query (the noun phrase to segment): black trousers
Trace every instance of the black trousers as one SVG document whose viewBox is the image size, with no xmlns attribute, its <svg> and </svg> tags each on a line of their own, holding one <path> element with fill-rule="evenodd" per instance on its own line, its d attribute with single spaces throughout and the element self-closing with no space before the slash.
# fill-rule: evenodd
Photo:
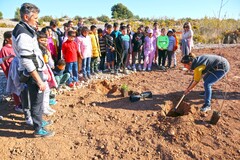
<svg viewBox="0 0 240 160">
<path fill-rule="evenodd" d="M 158 65 L 161 66 L 159 65 L 165 66 L 167 53 L 166 54 L 167 50 L 162 50 L 158 49 Z"/>
<path fill-rule="evenodd" d="M 39 88 L 35 80 L 31 77 L 30 78 L 27 83 L 27 86 L 29 91 L 31 106 L 30 110 L 33 122 L 33 126 L 35 131 L 39 131 L 42 127 L 42 119 L 43 109 L 42 111 L 43 98 L 44 92 L 39 90 Z M 40 72 L 40 76 L 41 78 L 41 74 Z"/>
</svg>

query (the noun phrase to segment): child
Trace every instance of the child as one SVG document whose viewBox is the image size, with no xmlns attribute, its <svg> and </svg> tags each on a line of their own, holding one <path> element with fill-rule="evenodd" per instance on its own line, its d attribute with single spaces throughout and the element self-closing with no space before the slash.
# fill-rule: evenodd
<svg viewBox="0 0 240 160">
<path fill-rule="evenodd" d="M 94 75 L 99 72 L 98 67 L 98 59 L 100 55 L 100 49 L 98 36 L 97 31 L 97 27 L 94 25 L 93 24 L 90 28 L 91 32 L 89 32 L 89 35 L 91 39 L 92 46 L 92 50 L 91 65 L 91 71 L 92 75 Z"/>
<path fill-rule="evenodd" d="M 139 27 L 137 32 L 133 35 L 132 41 L 133 47 L 132 63 L 133 72 L 134 71 L 136 71 L 136 60 L 138 57 L 138 67 L 140 71 L 142 67 L 141 66 L 142 53 L 144 40 L 144 33 L 143 35 L 141 27 Z"/>
<path fill-rule="evenodd" d="M 172 58 L 174 62 L 174 67 L 175 69 L 177 65 L 176 52 L 178 48 L 178 39 L 175 33 L 176 33 L 176 30 L 174 29 L 172 29 L 173 33 L 173 37 L 175 38 L 175 42 L 174 51 Z"/>
<path fill-rule="evenodd" d="M 159 28 L 158 27 L 158 23 L 156 22 L 154 22 L 153 28 L 154 26 L 153 33 L 153 38 L 154 36 L 156 40 L 160 35 L 161 33 Z M 154 58 L 154 64 L 157 64 L 157 60 L 158 54 L 157 47 L 156 45 L 156 50 Z"/>
<path fill-rule="evenodd" d="M 82 71 L 84 80 L 87 81 L 89 79 L 91 79 L 90 71 L 90 67 L 92 52 L 92 46 L 91 39 L 88 35 L 89 30 L 88 29 L 88 28 L 84 26 L 81 31 L 81 35 L 78 37 L 77 38 L 78 46 L 80 54 L 80 56 L 82 60 Z"/>
<path fill-rule="evenodd" d="M 173 36 L 173 31 L 170 29 L 169 28 L 167 35 L 169 39 L 169 44 L 167 49 L 168 63 L 168 68 L 170 68 L 171 67 L 172 57 L 174 53 L 175 43 L 175 38 Z"/>
<path fill-rule="evenodd" d="M 3 46 L 0 52 L 0 58 L 3 58 L 3 62 L 1 63 L 0 64 L 5 75 L 8 80 L 9 69 L 12 61 L 14 56 L 15 57 L 16 56 L 12 47 L 12 40 L 11 35 L 12 37 L 12 32 L 10 31 L 6 31 L 3 36 L 4 37 Z M 23 112 L 22 107 L 19 96 L 13 93 L 13 97 L 15 105 L 15 110 L 18 112 Z"/>
<path fill-rule="evenodd" d="M 52 56 L 52 59 L 55 61 L 53 62 L 57 62 L 58 57 L 57 52 L 57 43 L 56 39 L 53 38 L 52 33 L 52 29 L 50 27 L 46 27 L 42 29 L 42 33 L 43 31 L 47 36 L 47 43 L 48 49 L 50 52 Z"/>
<path fill-rule="evenodd" d="M 47 34 L 46 34 L 43 32 L 37 32 L 38 38 L 39 47 L 41 50 L 43 54 L 43 58 L 45 63 L 47 67 L 43 72 L 47 75 L 48 75 L 48 80 L 44 83 L 46 83 L 46 88 L 44 92 L 43 100 L 43 104 L 42 108 L 43 110 L 43 114 L 48 115 L 48 116 L 51 115 L 56 112 L 56 111 L 49 106 L 50 98 L 50 87 L 48 82 L 54 78 L 53 76 L 52 78 L 49 72 L 50 72 L 49 70 L 51 70 L 49 66 L 51 60 L 51 55 L 48 49 L 47 48 L 48 45 L 47 40 Z M 56 104 L 56 102 L 57 101 L 51 100 L 55 102 L 54 104 Z M 47 68 L 49 67 L 49 69 Z"/>
<path fill-rule="evenodd" d="M 6 91 L 9 93 L 13 94 L 13 93 L 19 96 L 21 100 L 22 107 L 24 112 L 25 120 L 28 125 L 33 125 L 33 121 L 31 116 L 30 109 L 31 106 L 30 99 L 29 91 L 26 84 L 20 82 L 20 77 L 18 71 L 19 64 L 19 60 L 16 56 L 12 61 L 9 70 L 9 75 L 8 75 Z M 0 63 L 1 65 L 1 61 Z"/>
<path fill-rule="evenodd" d="M 59 88 L 66 83 L 69 78 L 70 78 L 70 74 L 68 73 L 64 73 L 65 68 L 66 64 L 65 60 L 64 59 L 60 59 L 57 63 L 57 64 L 53 71 L 56 81 L 59 87 Z"/>
<path fill-rule="evenodd" d="M 130 46 L 130 37 L 127 33 L 127 28 L 126 26 L 122 26 L 121 29 L 122 34 L 118 36 L 116 43 L 119 49 L 118 48 L 117 56 L 119 56 L 119 58 L 117 58 L 116 69 L 116 74 L 118 74 L 119 68 L 121 63 L 122 65 L 124 74 L 127 74 L 127 57 L 129 52 Z"/>
<path fill-rule="evenodd" d="M 130 38 L 129 44 L 130 48 L 129 46 L 129 51 L 127 57 L 127 67 L 130 71 L 132 69 L 130 59 L 132 57 L 132 53 L 133 49 L 132 46 L 132 42 L 131 42 L 133 37 L 134 31 L 133 33 L 132 28 L 130 24 L 127 24 L 127 34 L 128 34 Z"/>
<path fill-rule="evenodd" d="M 114 40 L 113 36 L 111 36 L 113 26 L 112 28 L 112 25 L 109 24 L 107 27 L 105 38 L 106 40 L 106 46 L 107 60 L 107 64 L 108 70 L 112 72 L 113 74 L 114 72 L 114 66 L 115 68 L 114 64 L 115 56 L 114 50 L 115 52 Z M 111 68 L 110 66 L 111 64 Z"/>
<path fill-rule="evenodd" d="M 148 71 L 151 71 L 152 64 L 156 48 L 156 40 L 154 36 L 153 38 L 153 31 L 152 29 L 148 29 L 147 31 L 148 35 L 149 36 L 145 37 L 144 44 L 144 57 L 145 55 L 144 62 L 144 66 L 143 71 L 147 71 L 146 70 L 148 66 Z"/>
<path fill-rule="evenodd" d="M 66 62 L 66 71 L 71 75 L 67 82 L 67 85 L 72 88 L 72 87 L 77 86 L 79 86 L 78 79 L 78 70 L 77 57 L 79 53 L 78 49 L 78 45 L 77 44 L 74 40 L 76 36 L 76 33 L 73 31 L 68 31 L 68 38 L 66 42 L 64 42 L 62 46 L 62 50 L 63 56 Z"/>
<path fill-rule="evenodd" d="M 105 66 L 106 52 L 106 40 L 104 36 L 103 35 L 103 31 L 100 27 L 98 30 L 99 42 L 101 54 L 100 59 L 100 64 L 99 68 L 102 72 L 103 71 L 105 70 Z"/>
<path fill-rule="evenodd" d="M 166 37 L 165 28 L 162 28 L 161 30 L 161 34 L 157 39 L 158 55 L 159 55 L 158 58 L 158 64 L 160 68 L 161 69 L 165 69 L 166 55 L 167 55 L 166 51 L 167 53 L 167 48 L 169 44 L 169 39 L 167 35 Z"/>
</svg>

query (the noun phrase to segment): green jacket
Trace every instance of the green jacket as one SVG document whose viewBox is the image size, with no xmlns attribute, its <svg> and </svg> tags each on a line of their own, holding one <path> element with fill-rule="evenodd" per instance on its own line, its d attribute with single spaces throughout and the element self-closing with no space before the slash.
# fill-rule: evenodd
<svg viewBox="0 0 240 160">
<path fill-rule="evenodd" d="M 168 36 L 164 36 L 160 35 L 159 37 L 158 35 L 157 42 L 157 47 L 160 48 L 164 49 L 165 51 L 167 49 L 169 44 L 169 40 Z"/>
</svg>

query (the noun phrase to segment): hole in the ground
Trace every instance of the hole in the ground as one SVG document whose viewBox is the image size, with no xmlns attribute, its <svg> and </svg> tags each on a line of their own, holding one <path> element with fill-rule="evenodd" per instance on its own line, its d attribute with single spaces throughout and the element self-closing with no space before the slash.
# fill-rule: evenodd
<svg viewBox="0 0 240 160">
<path fill-rule="evenodd" d="M 192 106 L 188 103 L 184 101 L 182 101 L 178 108 L 176 110 L 174 109 L 175 105 L 174 104 L 176 103 L 170 102 L 165 103 L 164 107 L 163 109 L 166 114 L 166 116 L 172 117 L 176 117 L 180 116 L 187 115 L 190 113 L 193 113 L 191 107 Z"/>
</svg>

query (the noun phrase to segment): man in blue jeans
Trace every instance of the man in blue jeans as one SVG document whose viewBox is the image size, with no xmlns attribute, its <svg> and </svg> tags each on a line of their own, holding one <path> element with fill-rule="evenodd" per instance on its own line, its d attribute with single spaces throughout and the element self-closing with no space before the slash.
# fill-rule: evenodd
<svg viewBox="0 0 240 160">
<path fill-rule="evenodd" d="M 36 34 L 34 28 L 36 28 L 38 20 L 38 15 L 40 11 L 36 5 L 29 3 L 23 3 L 20 9 L 21 20 L 15 27 L 12 33 L 13 48 L 16 55 L 19 60 L 19 66 L 18 70 L 20 74 L 20 82 L 26 83 L 29 91 L 30 99 L 30 103 L 31 107 L 30 110 L 33 122 L 33 126 L 35 131 L 33 136 L 40 137 L 46 137 L 53 136 L 55 132 L 47 131 L 44 127 L 53 123 L 51 121 L 46 121 L 42 120 L 42 113 L 43 93 L 46 88 L 46 85 L 44 81 L 46 81 L 48 77 L 46 76 L 44 77 L 43 71 L 46 67 L 42 57 L 42 53 L 39 47 Z"/>
<path fill-rule="evenodd" d="M 181 63 L 183 63 L 185 68 L 189 70 L 193 70 L 194 74 L 193 80 L 189 87 L 188 87 L 184 93 L 186 95 L 198 84 L 203 76 L 205 93 L 204 96 L 205 96 L 204 100 L 204 104 L 200 110 L 203 112 L 207 112 L 207 111 L 211 110 L 212 85 L 214 84 L 226 75 L 230 68 L 229 62 L 223 57 L 216 55 L 212 55 L 208 54 L 196 57 L 191 54 L 187 55 L 186 55 L 182 58 Z"/>
</svg>

